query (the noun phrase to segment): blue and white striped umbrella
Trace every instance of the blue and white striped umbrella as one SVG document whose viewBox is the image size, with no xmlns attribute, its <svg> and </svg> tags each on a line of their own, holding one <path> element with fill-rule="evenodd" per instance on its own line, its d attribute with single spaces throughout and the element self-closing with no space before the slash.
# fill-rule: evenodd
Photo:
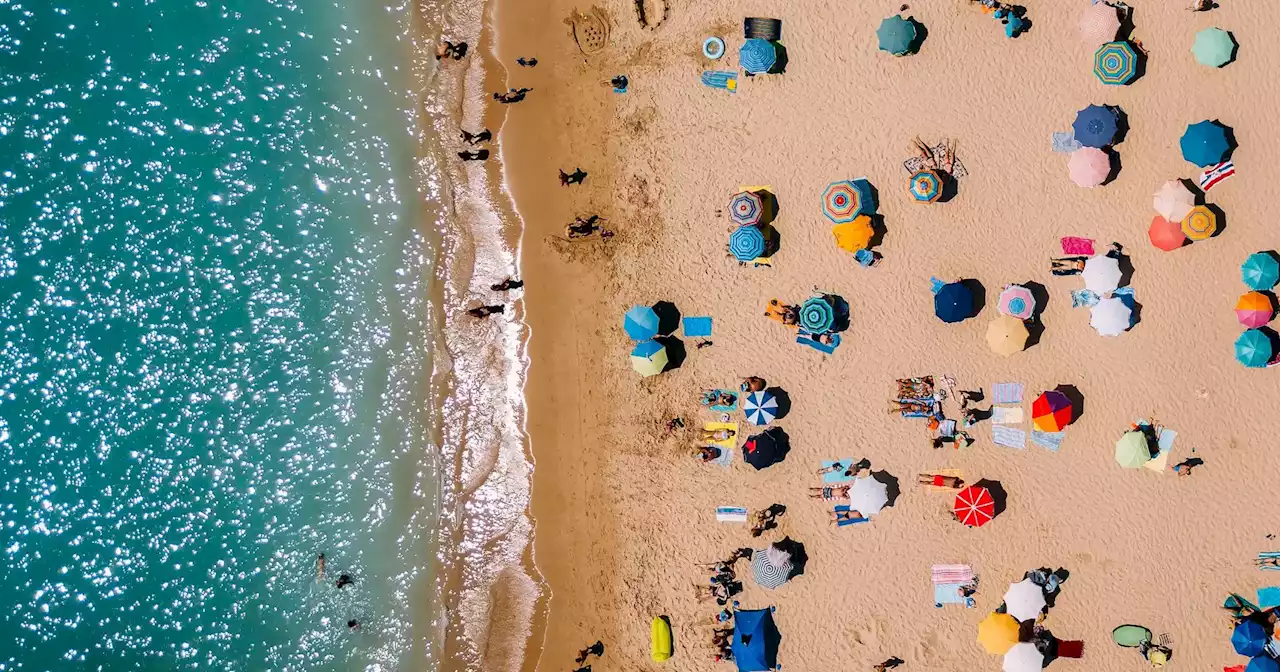
<svg viewBox="0 0 1280 672">
<path fill-rule="evenodd" d="M 746 40 L 740 50 L 739 61 L 742 68 L 747 72 L 752 74 L 767 73 L 776 63 L 777 55 L 775 46 L 766 40 L 753 38 Z"/>
<path fill-rule="evenodd" d="M 743 403 L 743 409 L 748 421 L 755 425 L 767 425 L 775 419 L 778 411 L 778 402 L 774 395 L 766 391 L 756 391 L 747 396 Z"/>
<path fill-rule="evenodd" d="M 739 262 L 750 262 L 764 254 L 766 247 L 766 239 L 760 228 L 755 226 L 740 226 L 730 234 L 729 245 L 730 251 Z"/>
</svg>

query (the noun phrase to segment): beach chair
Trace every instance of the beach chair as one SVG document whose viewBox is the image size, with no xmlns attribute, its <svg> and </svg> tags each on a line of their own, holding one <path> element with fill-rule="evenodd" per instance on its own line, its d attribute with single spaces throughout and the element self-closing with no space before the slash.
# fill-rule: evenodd
<svg viewBox="0 0 1280 672">
<path fill-rule="evenodd" d="M 879 261 L 878 255 L 869 249 L 859 249 L 854 254 L 855 261 L 865 268 L 870 268 L 875 266 Z"/>
</svg>

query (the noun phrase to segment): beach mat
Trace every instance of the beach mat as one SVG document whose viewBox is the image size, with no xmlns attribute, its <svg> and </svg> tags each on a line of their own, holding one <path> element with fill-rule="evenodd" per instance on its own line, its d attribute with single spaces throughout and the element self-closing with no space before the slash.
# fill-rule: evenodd
<svg viewBox="0 0 1280 672">
<path fill-rule="evenodd" d="M 854 478 L 850 476 L 845 476 L 843 471 L 826 472 L 822 476 L 823 483 L 828 484 L 835 484 L 848 482 L 852 482 Z M 846 468 L 846 469 L 857 461 L 852 458 L 846 458 L 835 460 L 825 460 L 821 463 L 823 468 L 827 468 L 838 462 Z"/>
<path fill-rule="evenodd" d="M 704 429 L 713 431 L 723 429 L 733 430 L 735 434 L 732 438 L 726 439 L 722 441 L 714 441 L 708 440 L 706 443 L 732 451 L 736 449 L 737 445 L 737 438 L 738 426 L 737 422 L 729 423 L 709 422 L 704 424 Z"/>
<path fill-rule="evenodd" d="M 701 81 L 703 85 L 712 88 L 726 90 L 731 93 L 736 92 L 737 86 L 737 73 L 732 71 L 703 71 L 701 75 Z"/>
<path fill-rule="evenodd" d="M 937 564 L 931 566 L 931 580 L 935 585 L 940 584 L 966 584 L 971 582 L 974 578 L 974 573 L 971 565 L 961 564 Z"/>
<path fill-rule="evenodd" d="M 1280 587 L 1263 587 L 1257 589 L 1257 605 L 1262 609 L 1271 609 L 1269 608 L 1280 606 Z"/>
<path fill-rule="evenodd" d="M 869 518 L 864 517 L 860 518 L 854 518 L 840 521 L 836 524 L 840 527 L 861 523 L 869 522 Z M 849 505 L 836 505 L 833 510 L 837 512 L 845 511 L 846 512 L 850 511 Z"/>
<path fill-rule="evenodd" d="M 720 456 L 705 463 L 709 464 L 714 464 L 727 467 L 732 465 L 735 450 L 726 448 L 717 445 L 713 447 L 719 448 L 721 452 Z"/>
<path fill-rule="evenodd" d="M 736 410 L 738 405 L 738 401 L 742 395 L 736 390 L 727 390 L 718 388 L 714 391 L 718 396 L 722 393 L 728 393 L 734 395 L 735 402 L 730 405 L 722 405 L 718 404 L 705 407 L 716 412 L 732 412 Z"/>
<path fill-rule="evenodd" d="M 712 318 L 704 316 L 697 316 L 695 317 L 683 317 L 682 322 L 683 332 L 686 337 L 710 337 L 712 334 Z"/>
<path fill-rule="evenodd" d="M 1019 383 L 998 383 L 992 386 L 992 404 L 1021 404 L 1024 388 L 1023 384 Z"/>
<path fill-rule="evenodd" d="M 728 506 L 718 506 L 716 509 L 716 518 L 718 522 L 727 523 L 747 523 L 748 515 L 746 507 Z"/>
<path fill-rule="evenodd" d="M 1021 449 L 1025 448 L 1026 432 L 1020 429 L 1007 426 L 992 424 L 992 441 L 998 445 L 1007 447 Z"/>
<path fill-rule="evenodd" d="M 1065 436 L 1065 432 L 1044 432 L 1033 429 L 1030 436 L 1032 443 L 1057 453 L 1060 450 L 1062 441 Z"/>
<path fill-rule="evenodd" d="M 1080 237 L 1068 236 L 1060 239 L 1061 247 L 1064 254 L 1072 256 L 1095 256 L 1094 240 Z"/>
<path fill-rule="evenodd" d="M 997 406 L 992 409 L 992 415 L 991 420 L 994 424 L 1001 425 L 1014 425 L 1024 423 L 1024 413 L 1022 407 L 1005 407 Z"/>
<path fill-rule="evenodd" d="M 838 346 L 840 345 L 841 339 L 839 334 L 832 334 L 832 344 L 827 344 L 821 343 L 813 339 L 809 333 L 800 329 L 796 339 L 797 343 L 808 346 L 825 354 L 829 355 L 833 354 Z"/>
<path fill-rule="evenodd" d="M 962 604 L 969 608 L 974 608 L 975 604 L 973 598 L 963 596 L 960 591 L 968 584 L 962 583 L 954 583 L 952 584 L 934 584 L 934 603 L 936 608 L 940 608 L 947 604 Z"/>
</svg>

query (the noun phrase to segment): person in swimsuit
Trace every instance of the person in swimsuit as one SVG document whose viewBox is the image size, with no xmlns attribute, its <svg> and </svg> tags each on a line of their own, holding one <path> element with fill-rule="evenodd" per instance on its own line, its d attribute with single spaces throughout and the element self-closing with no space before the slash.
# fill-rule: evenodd
<svg viewBox="0 0 1280 672">
<path fill-rule="evenodd" d="M 842 522 L 856 520 L 864 518 L 864 517 L 859 511 L 850 509 L 851 510 L 834 510 L 830 512 L 830 521 L 833 525 Z"/>
<path fill-rule="evenodd" d="M 836 500 L 847 500 L 851 486 L 845 485 L 841 486 L 832 486 L 810 487 L 810 498 L 817 499 L 822 499 L 827 501 Z"/>
<path fill-rule="evenodd" d="M 955 489 L 960 489 L 964 487 L 964 481 L 957 477 L 926 473 L 917 475 L 917 484 L 930 485 L 937 487 L 943 487 Z"/>
</svg>

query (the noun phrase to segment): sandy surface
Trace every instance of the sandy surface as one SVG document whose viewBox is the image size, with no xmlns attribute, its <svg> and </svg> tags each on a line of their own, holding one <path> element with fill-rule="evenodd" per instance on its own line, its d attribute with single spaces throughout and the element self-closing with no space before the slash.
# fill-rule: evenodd
<svg viewBox="0 0 1280 672">
<path fill-rule="evenodd" d="M 534 456 L 535 558 L 551 589 L 549 620 L 533 632 L 526 669 L 569 670 L 575 648 L 600 638 L 609 650 L 593 670 L 649 669 L 648 623 L 655 614 L 671 616 L 679 649 L 667 669 L 729 669 L 710 661 L 713 606 L 695 601 L 692 585 L 706 580 L 696 566 L 753 543 L 743 526 L 716 523 L 715 505 L 789 506 L 774 539 L 787 535 L 807 545 L 807 573 L 774 592 L 748 584 L 742 607 L 776 606 L 786 670 L 864 669 L 894 654 L 907 660 L 904 670 L 1000 669 L 974 641 L 977 624 L 1027 568 L 1061 566 L 1072 572 L 1045 623 L 1059 638 L 1085 640 L 1085 660 L 1057 660 L 1052 669 L 1143 670 L 1144 660 L 1108 640 L 1114 626 L 1133 622 L 1170 635 L 1177 669 L 1217 669 L 1237 662 L 1219 606 L 1225 594 L 1280 582 L 1251 566 L 1255 552 L 1280 548 L 1265 536 L 1277 530 L 1272 415 L 1280 393 L 1280 370 L 1245 370 L 1232 360 L 1239 264 L 1249 252 L 1280 246 L 1270 218 L 1280 138 L 1272 131 L 1280 53 L 1269 3 L 1225 0 L 1217 11 L 1195 15 L 1171 0 L 1135 0 L 1135 34 L 1151 53 L 1146 75 L 1129 87 L 1104 87 L 1091 74 L 1092 50 L 1077 38 L 1075 22 L 1086 1 L 1026 1 L 1033 29 L 1018 40 L 1007 40 L 998 24 L 959 0 L 912 3 L 910 12 L 930 31 L 920 54 L 898 59 L 876 50 L 874 27 L 897 3 L 674 1 L 667 21 L 652 32 L 638 27 L 630 3 L 608 2 L 614 33 L 606 53 L 585 59 L 567 36 L 565 0 L 530 5 L 503 0 L 498 13 L 499 57 L 538 56 L 537 69 L 512 69 L 510 85 L 535 87 L 528 100 L 510 109 L 501 138 L 510 189 L 528 226 L 521 256 L 532 332 L 529 428 Z M 932 450 L 924 424 L 884 413 L 896 377 L 946 373 L 968 389 L 1017 380 L 1034 393 L 1061 384 L 1078 386 L 1086 406 L 1060 451 L 995 447 L 985 422 L 969 449 Z M 789 391 L 795 409 L 781 421 L 794 446 L 786 462 L 764 471 L 701 465 L 687 453 L 692 437 L 664 437 L 665 418 L 710 419 L 696 407 L 697 392 L 755 374 Z M 1222 235 L 1168 255 L 1146 243 L 1152 193 L 1163 181 L 1196 174 L 1177 149 L 1185 124 L 1217 117 L 1236 131 L 1238 175 L 1209 193 L 1229 219 Z M 1141 323 L 1118 339 L 1099 337 L 1069 300 L 1080 279 L 1050 277 L 1047 262 L 1064 234 L 1121 242 L 1131 252 Z M 647 380 L 631 372 L 620 318 L 628 306 L 663 299 L 715 320 L 714 347 L 691 353 L 681 369 Z M 832 530 L 824 506 L 805 497 L 821 458 L 863 456 L 902 481 L 902 495 L 870 524 Z M 1130 123 L 1116 181 L 1098 189 L 1079 189 L 1067 178 L 1067 157 L 1050 151 L 1050 136 L 1089 103 L 1121 105 Z M 731 54 L 717 66 L 733 68 L 744 15 L 780 17 L 791 62 L 785 75 L 744 80 L 735 96 L 699 85 L 701 39 L 711 33 L 725 37 Z M 862 269 L 835 246 L 818 200 L 827 182 L 864 175 L 878 187 L 886 230 L 878 268 Z M 728 220 L 717 215 L 739 184 L 770 184 L 779 201 L 782 248 L 772 269 L 742 268 L 723 256 Z M 785 328 L 760 316 L 768 298 L 800 303 L 815 286 L 840 294 L 852 305 L 852 326 L 833 358 L 799 346 Z M 983 338 L 1001 286 L 1030 280 L 1049 290 L 1041 343 L 1007 360 L 990 353 Z M 969 174 L 950 203 L 922 207 L 908 200 L 902 163 L 913 136 L 955 139 Z M 950 497 L 911 486 L 915 474 L 941 467 L 1000 481 L 1009 493 L 1008 511 L 983 529 L 967 529 L 949 519 Z M 1151 415 L 1179 432 L 1171 463 L 1195 454 L 1207 463 L 1189 478 L 1117 467 L 1111 447 L 1132 420 Z M 976 319 L 948 326 L 932 316 L 929 277 L 977 279 L 987 286 L 987 306 Z M 929 565 L 971 563 L 983 578 L 975 609 L 933 607 Z M 1213 25 L 1231 30 L 1241 45 L 1238 61 L 1219 71 L 1197 65 L 1189 50 L 1196 30 Z M 554 241 L 573 215 L 604 215 L 619 235 L 608 245 Z M 591 173 L 582 187 L 558 187 L 555 170 L 579 166 Z M 616 97 L 598 82 L 623 71 L 632 78 L 632 93 Z"/>
</svg>

